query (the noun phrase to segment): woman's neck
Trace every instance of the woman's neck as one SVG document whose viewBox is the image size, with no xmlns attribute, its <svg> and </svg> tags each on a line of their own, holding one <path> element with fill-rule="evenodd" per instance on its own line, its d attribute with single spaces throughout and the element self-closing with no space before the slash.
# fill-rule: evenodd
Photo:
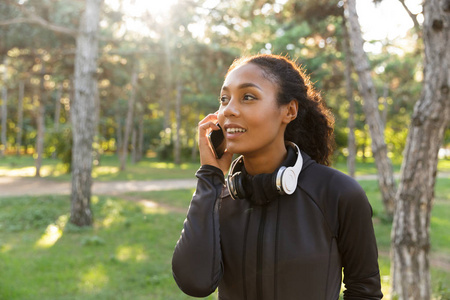
<svg viewBox="0 0 450 300">
<path fill-rule="evenodd" d="M 254 175 L 267 173 L 269 174 L 274 172 L 281 164 L 286 158 L 287 154 L 287 150 L 283 141 L 283 144 L 271 147 L 265 151 L 261 153 L 255 154 L 244 154 L 244 164 L 247 174 Z"/>
</svg>

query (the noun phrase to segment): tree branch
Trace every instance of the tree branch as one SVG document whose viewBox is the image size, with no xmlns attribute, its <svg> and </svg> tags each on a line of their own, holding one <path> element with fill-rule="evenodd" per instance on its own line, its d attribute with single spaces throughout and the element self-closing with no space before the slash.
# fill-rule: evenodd
<svg viewBox="0 0 450 300">
<path fill-rule="evenodd" d="M 399 1 L 405 9 L 406 10 L 408 14 L 411 18 L 414 24 L 414 27 L 418 30 L 420 29 L 420 25 L 417 19 L 417 14 L 413 14 L 409 8 L 407 6 L 405 2 L 405 0 L 399 0 Z"/>
<path fill-rule="evenodd" d="M 16 18 L 0 22 L 0 26 L 4 26 L 14 24 L 23 23 L 27 23 L 36 24 L 55 32 L 66 34 L 76 37 L 78 33 L 77 30 L 61 26 L 52 23 L 37 15 L 33 13 L 24 6 L 13 1 L 7 0 L 8 3 L 18 8 L 24 15 L 23 17 Z"/>
<path fill-rule="evenodd" d="M 16 18 L 8 20 L 2 21 L 0 21 L 0 26 L 5 26 L 15 24 L 23 23 L 36 24 L 42 26 L 42 27 L 58 33 L 61 33 L 70 35 L 74 37 L 76 37 L 78 31 L 70 28 L 60 26 L 46 21 L 40 17 L 32 16 L 34 17 L 26 18 Z"/>
<path fill-rule="evenodd" d="M 0 21 L 0 26 L 6 26 L 14 24 L 25 23 L 29 21 L 28 19 L 24 18 L 15 18 L 8 20 Z"/>
</svg>

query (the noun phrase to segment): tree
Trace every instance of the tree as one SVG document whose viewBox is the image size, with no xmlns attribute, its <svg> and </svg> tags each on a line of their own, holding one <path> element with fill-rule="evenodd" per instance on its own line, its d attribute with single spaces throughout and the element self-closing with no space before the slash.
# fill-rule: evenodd
<svg viewBox="0 0 450 300">
<path fill-rule="evenodd" d="M 353 95 L 353 82 L 351 76 L 352 65 L 351 62 L 351 57 L 348 32 L 346 28 L 345 20 L 344 18 L 343 26 L 344 34 L 344 38 L 342 42 L 343 48 L 345 55 L 345 68 L 344 72 L 346 87 L 346 91 L 347 99 L 349 103 L 349 114 L 348 121 L 347 125 L 349 130 L 348 135 L 348 149 L 347 166 L 348 172 L 351 177 L 355 176 L 356 151 L 355 130 L 355 101 Z"/>
<path fill-rule="evenodd" d="M 391 269 L 393 294 L 400 299 L 431 299 L 431 285 L 429 265 L 430 235 L 429 237 L 431 210 L 434 198 L 434 189 L 437 170 L 438 152 L 444 138 L 444 132 L 449 123 L 450 117 L 450 5 L 449 1 L 430 0 L 424 2 L 424 14 L 423 35 L 425 55 L 424 70 L 424 78 L 422 94 L 414 109 L 408 135 L 402 166 L 400 183 L 395 199 L 396 206 L 392 231 L 392 265 Z"/>
<path fill-rule="evenodd" d="M 41 68 L 40 77 L 39 88 L 38 92 L 36 96 L 36 121 L 37 125 L 36 146 L 35 148 L 37 153 L 35 160 L 36 171 L 35 176 L 40 177 L 41 176 L 40 171 L 42 164 L 42 159 L 44 148 L 45 121 L 45 110 L 46 94 L 44 80 L 45 82 L 45 63 L 43 59 L 41 59 Z"/>
<path fill-rule="evenodd" d="M 58 87 L 57 92 L 55 99 L 55 106 L 53 131 L 55 134 L 59 134 L 60 130 L 60 126 L 61 108 L 61 100 L 63 89 L 63 87 L 61 83 L 60 83 Z M 57 153 L 55 149 L 52 153 L 52 158 L 57 158 Z"/>
<path fill-rule="evenodd" d="M 361 30 L 356 9 L 356 0 L 347 0 L 344 5 L 345 9 L 345 13 L 351 45 L 353 64 L 358 74 L 360 90 L 364 100 L 364 105 L 363 107 L 372 140 L 372 150 L 377 168 L 378 172 L 378 178 L 379 186 L 382 197 L 385 210 L 388 215 L 392 216 L 394 212 L 394 200 L 396 188 L 393 173 L 392 166 L 387 154 L 387 148 L 384 137 L 384 125 L 381 119 L 378 108 L 378 99 L 375 87 L 371 75 L 369 61 L 363 47 L 364 42 L 362 36 Z"/>
<path fill-rule="evenodd" d="M 7 135 L 6 137 L 7 129 L 7 101 L 8 95 L 7 90 L 8 92 L 7 86 L 8 62 L 6 57 L 5 55 L 3 66 L 4 66 L 3 79 L 2 91 L 1 98 L 2 96 L 1 117 L 1 140 L 0 153 L 0 157 L 3 157 L 7 146 Z"/>
<path fill-rule="evenodd" d="M 17 155 L 20 156 L 21 152 L 21 146 L 23 130 L 23 102 L 25 85 L 23 80 L 20 80 L 19 83 L 18 109 L 17 118 L 18 119 L 17 123 L 16 140 Z"/>
<path fill-rule="evenodd" d="M 91 190 L 92 180 L 92 157 L 94 128 L 95 94 L 93 81 L 96 80 L 98 48 L 98 35 L 100 11 L 102 0 L 85 0 L 86 5 L 84 13 L 80 22 L 79 29 L 76 40 L 76 46 L 74 80 L 74 98 L 71 107 L 71 116 L 73 136 L 72 163 L 72 182 L 71 205 L 71 214 L 70 221 L 79 226 L 88 226 L 92 224 L 92 213 L 90 207 Z"/>
<path fill-rule="evenodd" d="M 139 69 L 139 62 L 137 59 L 133 68 L 131 79 L 130 88 L 130 93 L 128 103 L 128 107 L 126 120 L 124 134 L 121 157 L 121 161 L 120 168 L 121 171 L 125 170 L 127 158 L 128 158 L 128 151 L 130 134 L 132 133 L 133 129 L 133 120 L 135 104 L 136 96 L 136 92 L 138 79 Z"/>
<path fill-rule="evenodd" d="M 181 164 L 181 140 L 180 136 L 181 124 L 181 119 L 182 91 L 182 83 L 178 80 L 177 84 L 177 88 L 175 108 L 175 116 L 176 122 L 174 147 L 174 161 L 177 165 Z"/>
</svg>

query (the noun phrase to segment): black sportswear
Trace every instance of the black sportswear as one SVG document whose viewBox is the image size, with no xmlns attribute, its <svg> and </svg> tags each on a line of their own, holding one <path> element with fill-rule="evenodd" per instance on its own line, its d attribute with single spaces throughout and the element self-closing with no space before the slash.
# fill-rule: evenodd
<svg viewBox="0 0 450 300">
<path fill-rule="evenodd" d="M 251 191 L 249 199 L 233 200 L 224 184 L 224 177 L 221 169 L 206 165 L 201 167 L 196 174 L 198 182 L 196 191 L 192 199 L 180 238 L 175 248 L 172 261 L 173 275 L 180 289 L 190 296 L 205 297 L 219 288 L 219 300 L 288 300 L 301 299 L 314 300 L 339 298 L 343 270 L 345 288 L 344 299 L 382 299 L 375 237 L 371 218 L 372 210 L 364 191 L 354 179 L 334 169 L 318 164 L 302 151 L 304 164 L 298 180 L 297 190 L 291 195 L 280 195 L 263 192 L 270 195 L 271 201 L 258 201 L 252 198 L 261 196 L 261 191 L 266 190 L 269 181 L 258 175 L 253 178 L 247 175 L 245 183 Z M 292 165 L 296 160 L 289 153 L 284 165 Z"/>
</svg>

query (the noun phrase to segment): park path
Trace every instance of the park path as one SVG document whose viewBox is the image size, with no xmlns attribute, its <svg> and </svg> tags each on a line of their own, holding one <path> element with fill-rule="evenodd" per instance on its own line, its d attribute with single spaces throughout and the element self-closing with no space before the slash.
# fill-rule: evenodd
<svg viewBox="0 0 450 300">
<path fill-rule="evenodd" d="M 48 194 L 69 195 L 71 192 L 71 182 L 66 182 L 54 181 L 44 178 L 28 177 L 6 176 L 0 176 L 0 197 L 4 197 L 30 195 L 50 195 Z M 133 192 L 139 192 L 179 189 L 184 189 L 195 188 L 196 184 L 196 177 L 189 179 L 179 179 L 159 180 L 137 181 L 133 180 L 121 181 L 112 181 L 106 182 L 94 181 L 92 191 L 92 195 L 118 195 Z M 376 180 L 378 175 L 362 175 L 355 178 L 358 180 Z M 437 176 L 442 177 L 450 178 L 450 172 L 439 172 Z"/>
<path fill-rule="evenodd" d="M 71 182 L 65 182 L 54 181 L 43 178 L 24 177 L 0 177 L 0 197 L 5 197 L 31 195 L 50 195 L 48 194 L 69 195 L 71 192 Z M 92 195 L 118 195 L 131 192 L 140 192 L 177 189 L 187 189 L 196 187 L 196 177 L 192 179 L 164 180 L 136 181 L 131 180 L 125 181 L 116 181 L 104 182 L 94 181 L 92 188 Z"/>
</svg>

